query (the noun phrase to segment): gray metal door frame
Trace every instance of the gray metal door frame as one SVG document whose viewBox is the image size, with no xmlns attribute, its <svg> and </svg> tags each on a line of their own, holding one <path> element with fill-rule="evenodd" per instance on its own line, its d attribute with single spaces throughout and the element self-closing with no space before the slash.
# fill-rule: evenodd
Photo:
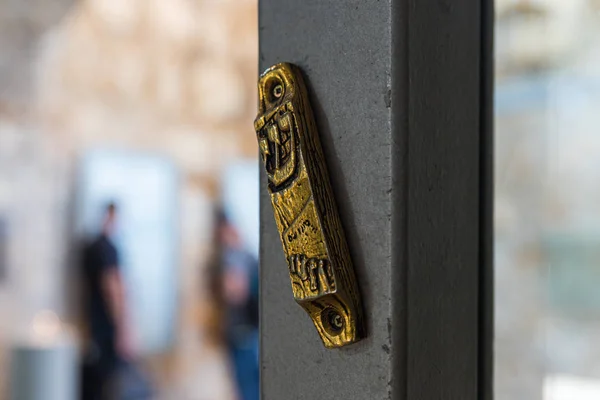
<svg viewBox="0 0 600 400">
<path fill-rule="evenodd" d="M 260 43 L 260 70 L 281 61 L 296 63 L 304 71 L 334 191 L 356 269 L 365 309 L 368 337 L 357 344 L 338 350 L 325 350 L 307 315 L 293 301 L 287 270 L 263 176 L 261 183 L 261 392 L 262 400 L 321 399 L 491 400 L 492 396 L 493 279 L 492 258 L 493 139 L 492 134 L 493 53 L 492 48 L 493 0 L 260 0 L 259 13 Z"/>
</svg>

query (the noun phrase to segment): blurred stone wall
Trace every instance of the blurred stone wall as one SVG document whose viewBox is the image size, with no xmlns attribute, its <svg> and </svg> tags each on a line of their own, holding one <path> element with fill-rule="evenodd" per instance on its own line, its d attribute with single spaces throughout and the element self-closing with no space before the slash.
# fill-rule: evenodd
<svg viewBox="0 0 600 400">
<path fill-rule="evenodd" d="M 597 110 L 600 103 L 600 2 L 588 0 L 497 0 L 496 50 L 495 213 L 495 392 L 497 400 L 541 400 L 549 398 L 543 387 L 557 374 L 600 379 L 600 347 L 597 342 L 600 320 L 597 315 L 582 316 L 575 312 L 564 312 L 553 298 L 557 296 L 556 289 L 571 286 L 561 300 L 578 297 L 587 288 L 580 284 L 589 271 L 600 271 L 597 258 L 590 248 L 597 247 L 597 229 L 600 225 L 597 206 L 600 196 L 598 155 L 600 151 L 600 138 L 597 133 Z M 577 244 L 580 255 L 570 253 L 573 242 Z M 597 280 L 592 280 L 588 285 L 597 286 Z"/>
<path fill-rule="evenodd" d="M 502 78 L 525 72 L 539 72 L 562 65 L 578 52 L 585 48 L 587 41 L 592 33 L 589 29 L 589 25 L 594 24 L 599 2 L 594 0 L 496 0 L 496 70 L 497 77 Z"/>
<path fill-rule="evenodd" d="M 6 344 L 16 325 L 25 326 L 37 310 L 53 308 L 65 319 L 72 319 L 72 308 L 69 303 L 69 234 L 78 161 L 89 148 L 104 147 L 149 152 L 171 158 L 179 169 L 182 179 L 180 198 L 181 230 L 181 322 L 179 343 L 187 347 L 175 351 L 193 357 L 190 347 L 197 338 L 198 321 L 206 291 L 200 278 L 210 250 L 210 214 L 212 202 L 218 198 L 220 174 L 229 160 L 240 157 L 256 158 L 256 147 L 252 123 L 256 110 L 255 88 L 257 73 L 258 39 L 257 0 L 55 0 L 8 0 L 0 2 L 0 218 L 7 220 L 9 232 L 9 267 L 6 280 L 0 283 L 0 342 Z"/>
</svg>

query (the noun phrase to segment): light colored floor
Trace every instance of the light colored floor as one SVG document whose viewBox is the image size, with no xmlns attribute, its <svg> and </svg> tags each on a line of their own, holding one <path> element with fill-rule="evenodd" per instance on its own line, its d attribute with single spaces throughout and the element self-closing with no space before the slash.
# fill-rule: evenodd
<svg viewBox="0 0 600 400">
<path fill-rule="evenodd" d="M 231 383 L 229 371 L 229 366 L 226 359 L 222 353 L 216 349 L 207 349 L 200 354 L 195 365 L 190 368 L 187 372 L 178 377 L 175 383 L 172 387 L 165 389 L 156 400 L 235 400 L 234 390 Z"/>
<path fill-rule="evenodd" d="M 183 345 L 179 346 L 178 352 L 168 374 L 166 381 L 160 384 L 160 393 L 156 400 L 236 400 L 235 390 L 232 383 L 229 361 L 223 349 L 211 343 L 196 336 L 187 340 L 183 338 Z"/>
</svg>

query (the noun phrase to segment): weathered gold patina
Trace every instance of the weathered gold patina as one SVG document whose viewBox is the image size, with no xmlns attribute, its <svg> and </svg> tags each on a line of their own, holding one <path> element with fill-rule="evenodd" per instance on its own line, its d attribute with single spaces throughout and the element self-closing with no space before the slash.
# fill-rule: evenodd
<svg viewBox="0 0 600 400">
<path fill-rule="evenodd" d="M 270 68 L 262 74 L 258 82 L 259 98 L 259 110 L 255 125 L 261 155 L 268 178 L 268 186 L 276 222 L 288 264 L 294 298 L 310 315 L 326 347 L 331 348 L 344 346 L 362 339 L 364 335 L 362 308 L 353 266 L 333 195 L 312 111 L 300 70 L 291 64 L 281 63 Z"/>
</svg>

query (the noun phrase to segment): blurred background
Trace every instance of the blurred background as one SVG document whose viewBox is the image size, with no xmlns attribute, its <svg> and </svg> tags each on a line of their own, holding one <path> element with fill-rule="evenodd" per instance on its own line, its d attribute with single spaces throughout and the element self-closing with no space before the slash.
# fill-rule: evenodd
<svg viewBox="0 0 600 400">
<path fill-rule="evenodd" d="M 257 346 L 258 167 L 253 121 L 257 107 L 255 90 L 258 60 L 257 0 L 0 0 L 0 399 L 49 400 L 94 399 L 106 386 L 117 387 L 103 398 L 117 399 L 238 400 L 257 398 Z M 117 356 L 109 368 L 104 361 L 113 350 Z M 112 338 L 103 344 L 108 329 Z"/>
<path fill-rule="evenodd" d="M 496 50 L 495 235 L 496 302 L 495 375 L 496 399 L 504 400 L 600 400 L 600 214 L 598 206 L 600 202 L 600 0 L 497 0 Z"/>
<path fill-rule="evenodd" d="M 117 387 L 105 399 L 245 400 L 257 398 L 257 351 L 258 163 L 252 123 L 256 110 L 255 89 L 258 59 L 257 0 L 0 0 L 0 399 L 37 400 L 95 399 L 83 391 Z M 496 293 L 495 392 L 498 400 L 596 400 L 600 398 L 600 231 L 600 112 L 600 0 L 496 0 L 496 191 L 495 242 Z M 98 314 L 116 319 L 110 325 L 115 340 L 107 347 L 99 344 Z M 104 356 L 111 349 L 124 356 L 109 369 L 120 379 L 105 379 Z M 142 394 L 113 394 L 138 389 Z M 126 325 L 127 335 L 116 334 Z"/>
</svg>

